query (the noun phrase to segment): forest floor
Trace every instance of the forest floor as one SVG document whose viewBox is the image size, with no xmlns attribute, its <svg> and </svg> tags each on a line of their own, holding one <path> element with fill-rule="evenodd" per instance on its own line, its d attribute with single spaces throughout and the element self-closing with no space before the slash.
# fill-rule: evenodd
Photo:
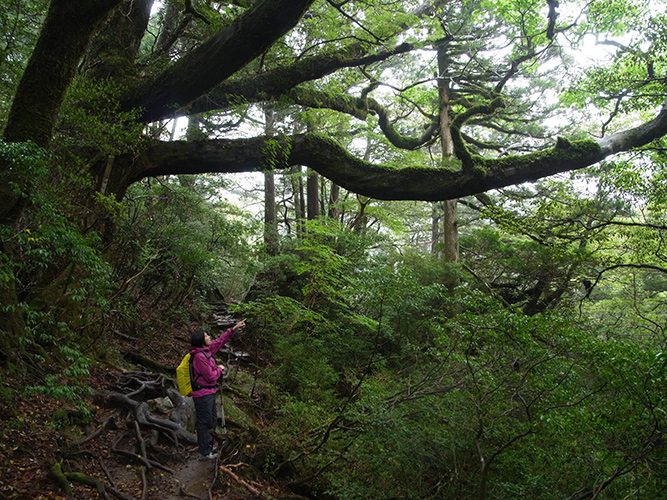
<svg viewBox="0 0 667 500">
<path fill-rule="evenodd" d="M 84 426 L 63 419 L 62 414 L 70 415 L 73 422 L 76 418 L 74 409 L 42 393 L 24 391 L 21 397 L 9 404 L 0 406 L 0 500 L 35 500 L 68 498 L 53 469 L 67 474 L 72 491 L 69 497 L 83 500 L 115 497 L 124 500 L 173 500 L 186 498 L 240 500 L 252 498 L 302 498 L 292 494 L 273 481 L 253 476 L 253 480 L 242 477 L 248 466 L 244 448 L 252 446 L 236 440 L 232 429 L 223 439 L 216 439 L 216 446 L 221 452 L 217 459 L 199 460 L 196 444 L 156 444 L 155 432 L 124 420 L 100 429 L 118 416 L 118 409 L 97 406 L 92 398 L 87 402 L 94 415 L 93 421 Z M 177 366 L 187 344 L 179 334 L 135 342 L 125 338 L 126 346 L 118 345 L 119 353 L 128 348 L 166 366 Z M 96 367 L 92 373 L 93 389 L 108 387 L 109 382 L 128 372 L 124 367 Z M 134 433 L 139 443 L 148 443 L 135 455 L 118 451 L 121 441 Z M 20 382 L 5 376 L 1 384 L 21 390 Z M 92 477 L 104 491 L 99 493 L 94 484 L 83 484 Z M 142 450 L 150 460 L 142 463 Z M 82 480 L 73 480 L 74 473 L 78 473 Z"/>
</svg>

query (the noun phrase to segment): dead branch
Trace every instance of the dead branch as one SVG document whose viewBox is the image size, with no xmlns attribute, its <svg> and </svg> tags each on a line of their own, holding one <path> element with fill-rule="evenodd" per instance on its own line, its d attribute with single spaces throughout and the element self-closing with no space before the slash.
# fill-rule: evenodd
<svg viewBox="0 0 667 500">
<path fill-rule="evenodd" d="M 146 500 L 148 496 L 148 480 L 146 472 L 147 468 L 142 466 L 141 471 L 142 487 L 142 491 L 141 500 Z"/>
<path fill-rule="evenodd" d="M 268 498 L 263 492 L 242 479 L 228 468 L 222 465 L 218 465 L 218 468 L 224 472 L 236 482 L 240 485 L 247 489 L 250 493 L 257 496 L 261 498 Z"/>
<path fill-rule="evenodd" d="M 112 301 L 121 294 L 126 291 L 131 281 L 135 279 L 143 273 L 144 273 L 153 260 L 157 257 L 158 253 L 157 252 L 151 256 L 145 265 L 143 269 L 133 276 L 129 278 L 120 286 L 118 291 L 109 299 Z"/>
<path fill-rule="evenodd" d="M 117 448 L 112 448 L 111 451 L 115 453 L 129 458 L 141 464 L 149 469 L 156 468 L 160 469 L 171 474 L 174 474 L 174 471 L 158 462 L 136 454 L 136 453 L 131 452 Z"/>
</svg>

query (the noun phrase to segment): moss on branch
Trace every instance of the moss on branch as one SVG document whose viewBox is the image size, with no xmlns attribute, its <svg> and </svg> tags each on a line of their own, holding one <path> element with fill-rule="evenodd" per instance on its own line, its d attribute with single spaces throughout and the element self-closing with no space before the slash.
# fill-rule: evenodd
<svg viewBox="0 0 667 500">
<path fill-rule="evenodd" d="M 471 168 L 446 169 L 423 166 L 400 166 L 370 163 L 352 154 L 330 137 L 322 134 L 309 133 L 287 137 L 260 137 L 249 139 L 206 141 L 175 141 L 156 144 L 146 151 L 140 163 L 135 156 L 127 157 L 128 172 L 125 178 L 131 182 L 150 176 L 212 172 L 223 173 L 261 171 L 270 166 L 275 169 L 282 169 L 294 165 L 303 165 L 311 168 L 347 190 L 377 199 L 437 201 L 456 198 L 538 179 L 543 177 L 592 165 L 605 157 L 600 144 L 594 140 L 576 141 L 559 140 L 552 149 L 518 156 L 490 159 L 474 156 Z"/>
<path fill-rule="evenodd" d="M 591 156 L 597 156 L 601 151 L 600 144 L 594 140 L 587 140 L 571 141 L 559 136 L 554 147 L 547 150 L 516 156 L 509 156 L 501 158 L 491 159 L 486 159 L 477 157 L 484 167 L 491 172 L 503 172 L 524 171 L 530 168 L 546 165 L 565 163 L 576 165 L 581 161 L 587 162 L 584 166 L 590 165 L 590 160 Z"/>
</svg>

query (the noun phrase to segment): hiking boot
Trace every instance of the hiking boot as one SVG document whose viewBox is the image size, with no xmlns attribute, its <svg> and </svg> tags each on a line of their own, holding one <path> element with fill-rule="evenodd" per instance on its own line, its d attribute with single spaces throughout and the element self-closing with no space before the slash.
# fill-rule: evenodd
<svg viewBox="0 0 667 500">
<path fill-rule="evenodd" d="M 199 459 L 202 460 L 210 459 L 214 459 L 217 458 L 218 454 L 219 453 L 212 452 L 207 455 L 200 455 Z"/>
</svg>

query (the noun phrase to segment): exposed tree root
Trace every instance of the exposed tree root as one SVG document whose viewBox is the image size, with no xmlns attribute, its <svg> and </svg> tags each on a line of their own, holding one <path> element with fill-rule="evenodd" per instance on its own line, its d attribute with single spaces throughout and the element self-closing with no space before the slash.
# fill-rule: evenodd
<svg viewBox="0 0 667 500">
<path fill-rule="evenodd" d="M 94 403 L 101 408 L 110 409 L 113 413 L 101 420 L 95 429 L 84 437 L 72 443 L 76 450 L 62 455 L 62 461 L 53 460 L 49 475 L 63 492 L 63 498 L 75 498 L 73 482 L 94 489 L 102 500 L 114 497 L 121 500 L 147 500 L 158 485 L 180 483 L 175 494 L 186 497 L 212 500 L 215 491 L 221 487 L 220 476 L 224 475 L 247 491 L 248 497 L 270 499 L 261 486 L 240 477 L 220 462 L 227 462 L 239 453 L 239 449 L 229 439 L 219 435 L 213 435 L 217 442 L 219 455 L 211 473 L 213 477 L 202 481 L 202 486 L 208 482 L 207 488 L 196 496 L 189 491 L 179 478 L 178 460 L 185 464 L 197 441 L 195 435 L 186 429 L 186 423 L 193 419 L 193 400 L 181 396 L 175 388 L 175 381 L 163 375 L 144 372 L 118 372 L 105 374 L 103 389 L 96 390 L 93 399 Z M 82 448 L 90 445 L 93 440 L 105 440 L 105 452 L 99 453 Z M 119 488 L 125 490 L 128 472 L 134 474 L 132 494 L 140 496 L 134 497 L 123 493 Z M 115 467 L 108 467 L 109 458 L 106 451 L 117 457 Z M 160 476 L 168 475 L 173 478 L 165 483 Z M 92 460 L 86 462 L 82 457 Z"/>
<path fill-rule="evenodd" d="M 132 413 L 134 418 L 142 429 L 151 429 L 162 433 L 167 436 L 177 446 L 181 443 L 192 445 L 197 443 L 195 435 L 189 432 L 175 422 L 169 420 L 157 418 L 150 414 L 148 404 L 142 401 L 137 401 L 131 398 L 139 393 L 136 391 L 130 394 L 122 394 L 118 392 L 98 391 L 95 396 L 95 399 L 98 404 L 110 407 L 123 408 L 127 409 Z"/>
<path fill-rule="evenodd" d="M 73 443 L 76 446 L 80 446 L 94 439 L 100 435 L 108 428 L 117 428 L 116 418 L 118 418 L 118 414 L 114 414 L 106 419 L 95 431 L 86 437 Z"/>
<path fill-rule="evenodd" d="M 75 457 L 81 455 L 86 455 L 91 457 L 95 459 L 98 463 L 102 469 L 107 479 L 112 487 L 116 489 L 116 485 L 104 461 L 101 456 L 97 453 L 92 452 L 88 451 L 82 451 L 76 452 L 67 455 L 71 457 Z"/>
<path fill-rule="evenodd" d="M 75 482 L 95 488 L 102 499 L 109 500 L 108 492 L 114 496 L 122 500 L 137 500 L 133 497 L 123 494 L 114 487 L 106 484 L 101 480 L 79 472 L 64 472 L 60 462 L 53 460 L 49 474 L 51 477 L 59 486 L 68 499 L 73 499 L 74 495 L 71 486 L 71 482 Z"/>
<path fill-rule="evenodd" d="M 137 500 L 133 497 L 125 494 L 95 478 L 79 472 L 71 472 L 69 473 L 65 473 L 65 477 L 72 482 L 76 482 L 95 488 L 103 499 L 109 500 L 108 493 L 121 500 Z"/>
<path fill-rule="evenodd" d="M 63 492 L 67 496 L 68 500 L 73 498 L 73 492 L 69 481 L 62 470 L 61 463 L 55 460 L 51 463 L 51 467 L 49 471 L 49 475 L 58 485 Z"/>
<path fill-rule="evenodd" d="M 94 400 L 100 407 L 113 408 L 117 410 L 114 414 L 108 417 L 90 434 L 74 443 L 74 446 L 79 447 L 101 436 L 107 431 L 121 429 L 124 425 L 128 429 L 116 438 L 110 448 L 111 453 L 127 458 L 140 466 L 142 499 L 148 498 L 149 484 L 148 472 L 156 469 L 174 475 L 173 470 L 162 463 L 159 456 L 173 458 L 173 447 L 180 448 L 184 445 L 196 445 L 196 435 L 185 429 L 182 423 L 153 415 L 147 400 L 160 398 L 173 403 L 176 420 L 187 421 L 187 402 L 174 388 L 174 382 L 163 375 L 140 372 L 124 372 L 120 374 L 109 374 L 112 390 L 100 390 L 95 393 Z M 60 462 L 54 460 L 49 474 L 68 498 L 74 498 L 70 482 L 76 482 L 95 488 L 101 498 L 107 498 L 111 495 L 121 499 L 129 499 L 133 498 L 118 491 L 110 473 L 99 454 L 83 450 L 68 454 L 67 457 L 87 455 L 95 459 L 103 470 L 108 484 L 103 481 L 82 472 L 64 471 Z"/>
</svg>

